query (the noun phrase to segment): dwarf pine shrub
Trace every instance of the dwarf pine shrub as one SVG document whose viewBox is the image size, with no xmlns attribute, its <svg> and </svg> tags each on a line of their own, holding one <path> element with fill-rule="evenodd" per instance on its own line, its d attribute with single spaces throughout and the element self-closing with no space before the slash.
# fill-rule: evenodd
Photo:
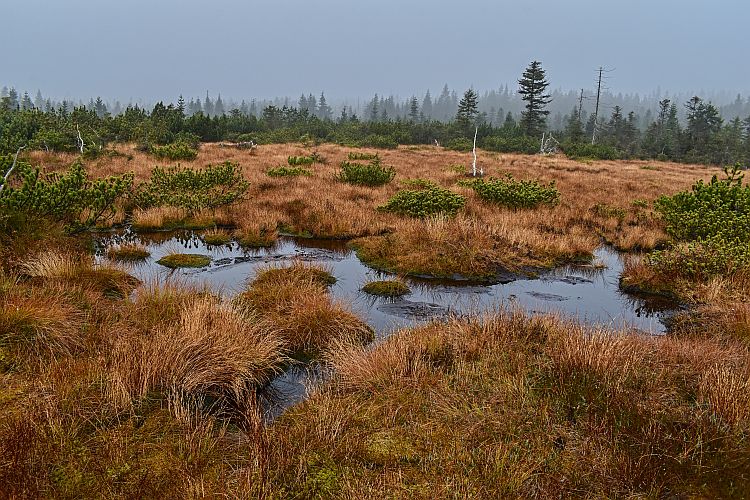
<svg viewBox="0 0 750 500">
<path fill-rule="evenodd" d="M 655 208 L 665 223 L 667 233 L 675 239 L 675 246 L 666 250 L 653 252 L 648 258 L 648 263 L 663 273 L 679 275 L 697 279 L 703 279 L 718 275 L 731 273 L 750 266 L 750 186 L 742 184 L 744 175 L 739 164 L 724 169 L 726 179 L 719 179 L 716 175 L 707 183 L 700 180 L 693 185 L 690 191 L 681 192 L 671 196 L 662 196 L 655 203 Z"/>
<path fill-rule="evenodd" d="M 552 206 L 559 202 L 559 193 L 555 186 L 554 181 L 546 186 L 535 180 L 516 180 L 509 174 L 505 178 L 499 179 L 490 178 L 490 180 L 478 179 L 461 183 L 461 184 L 474 190 L 481 199 L 488 202 L 512 208 L 533 208 L 543 204 Z"/>
<path fill-rule="evenodd" d="M 167 206 L 181 208 L 192 214 L 204 209 L 212 209 L 233 203 L 245 193 L 249 185 L 242 175 L 238 164 L 227 161 L 217 165 L 209 165 L 201 169 L 185 168 L 178 166 L 165 169 L 160 167 L 153 168 L 150 181 L 144 183 L 139 186 L 133 198 L 134 204 L 139 208 L 163 207 Z"/>
<path fill-rule="evenodd" d="M 412 190 L 401 190 L 388 200 L 386 204 L 377 208 L 380 210 L 412 217 L 420 218 L 437 215 L 455 216 L 460 209 L 465 205 L 465 197 L 461 195 L 440 187 L 435 186 L 424 189 Z"/>
<path fill-rule="evenodd" d="M 352 184 L 374 187 L 386 184 L 392 181 L 395 176 L 395 168 L 382 166 L 379 159 L 374 159 L 369 164 L 355 163 L 347 161 L 343 161 L 340 166 L 340 171 L 336 177 L 338 180 Z"/>
<path fill-rule="evenodd" d="M 309 170 L 302 167 L 287 167 L 282 165 L 277 167 L 269 169 L 266 174 L 271 177 L 283 177 L 306 176 L 311 176 L 312 172 Z"/>
<path fill-rule="evenodd" d="M 0 221 L 11 218 L 19 220 L 23 220 L 29 217 L 51 220 L 65 224 L 68 230 L 76 231 L 90 227 L 116 213 L 115 201 L 130 191 L 132 187 L 133 175 L 128 174 L 100 179 L 89 179 L 82 163 L 78 160 L 65 173 L 42 173 L 39 168 L 32 167 L 29 163 L 19 160 L 8 181 L 0 193 Z M 0 172 L 6 173 L 12 165 L 12 156 L 0 157 Z M 4 176 L 0 173 L 0 187 Z M 20 183 L 11 182 L 20 177 Z"/>
<path fill-rule="evenodd" d="M 162 146 L 151 146 L 149 149 L 150 154 L 160 159 L 192 161 L 197 158 L 198 148 L 186 142 L 179 141 Z"/>
</svg>

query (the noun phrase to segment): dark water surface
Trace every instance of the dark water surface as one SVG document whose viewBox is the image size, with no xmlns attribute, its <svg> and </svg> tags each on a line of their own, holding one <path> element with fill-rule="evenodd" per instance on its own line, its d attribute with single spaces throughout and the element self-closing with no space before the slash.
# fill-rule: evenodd
<svg viewBox="0 0 750 500">
<path fill-rule="evenodd" d="M 661 305 L 622 293 L 618 285 L 623 266 L 622 257 L 616 252 L 603 246 L 596 250 L 594 264 L 586 266 L 568 266 L 543 273 L 536 279 L 523 279 L 504 284 L 478 285 L 459 282 L 428 280 L 407 280 L 413 293 L 399 299 L 376 298 L 360 291 L 362 285 L 371 280 L 386 279 L 391 276 L 365 266 L 344 243 L 283 237 L 272 249 L 246 250 L 234 243 L 223 246 L 207 246 L 194 232 L 138 234 L 127 231 L 102 236 L 99 240 L 100 256 L 111 245 L 123 242 L 137 242 L 145 245 L 152 255 L 144 262 L 133 266 L 131 273 L 143 281 L 176 277 L 184 281 L 207 285 L 225 296 L 230 297 L 240 292 L 252 278 L 257 267 L 270 264 L 287 265 L 296 259 L 321 264 L 330 269 L 338 281 L 331 288 L 332 295 L 346 304 L 375 330 L 378 338 L 383 338 L 395 329 L 432 319 L 456 315 L 479 313 L 505 306 L 520 307 L 529 313 L 558 312 L 592 325 L 632 329 L 651 334 L 663 334 L 666 328 L 664 320 L 673 312 L 671 304 Z M 304 382 L 315 368 L 292 367 L 273 383 L 281 398 L 280 408 L 285 408 L 304 397 Z M 172 270 L 155 263 L 162 257 L 172 252 L 206 254 L 214 259 L 206 268 Z"/>
</svg>

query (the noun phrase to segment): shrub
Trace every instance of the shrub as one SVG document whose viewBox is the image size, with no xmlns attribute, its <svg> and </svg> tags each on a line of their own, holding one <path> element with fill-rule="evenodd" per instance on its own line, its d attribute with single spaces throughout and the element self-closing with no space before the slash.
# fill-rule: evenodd
<svg viewBox="0 0 750 500">
<path fill-rule="evenodd" d="M 209 165 L 203 169 L 183 168 L 178 166 L 165 169 L 157 166 L 152 172 L 150 181 L 141 184 L 132 199 L 136 207 L 143 208 L 169 206 L 185 209 L 191 215 L 204 209 L 212 209 L 233 203 L 245 193 L 249 185 L 240 172 L 238 164 L 227 161 L 217 165 Z"/>
<path fill-rule="evenodd" d="M 44 174 L 24 161 L 19 161 L 11 175 L 21 177 L 21 185 L 15 186 L 9 183 L 0 192 L 0 215 L 44 218 L 64 223 L 69 230 L 78 231 L 93 226 L 101 220 L 114 217 L 116 213 L 115 201 L 130 191 L 132 186 L 133 175 L 129 174 L 101 179 L 89 180 L 84 165 L 76 160 L 67 172 Z M 12 164 L 11 157 L 0 158 L 0 172 L 7 172 Z"/>
<path fill-rule="evenodd" d="M 599 144 L 579 143 L 566 143 L 561 146 L 563 151 L 570 159 L 588 159 L 611 160 L 615 160 L 620 159 L 622 155 L 618 150 L 611 146 Z"/>
<path fill-rule="evenodd" d="M 353 152 L 348 152 L 348 159 L 356 161 L 357 160 L 369 161 L 374 160 L 379 160 L 379 156 L 377 153 Z"/>
<path fill-rule="evenodd" d="M 399 144 L 398 140 L 394 137 L 390 136 L 374 134 L 370 134 L 361 141 L 361 145 L 365 147 L 370 147 L 384 149 L 396 149 Z"/>
<path fill-rule="evenodd" d="M 440 215 L 455 216 L 459 209 L 463 207 L 465 203 L 465 197 L 449 190 L 435 186 L 426 189 L 416 190 L 404 190 L 400 191 L 390 198 L 386 204 L 377 208 L 380 210 L 413 217 L 425 217 L 435 215 Z"/>
<path fill-rule="evenodd" d="M 380 164 L 379 160 L 373 160 L 368 164 L 354 163 L 346 161 L 341 163 L 341 169 L 336 178 L 341 181 L 357 185 L 362 185 L 374 187 L 386 184 L 392 181 L 395 176 L 395 169 L 392 167 L 385 167 Z"/>
<path fill-rule="evenodd" d="M 267 175 L 271 177 L 283 177 L 306 176 L 311 176 L 312 172 L 309 170 L 302 167 L 287 167 L 282 165 L 268 170 Z"/>
<path fill-rule="evenodd" d="M 460 183 L 474 190 L 482 200 L 512 208 L 533 208 L 541 204 L 554 205 L 559 202 L 559 193 L 555 186 L 554 181 L 545 186 L 534 180 L 515 180 L 510 174 L 503 179 L 491 179 L 487 180 L 479 179 Z"/>
<path fill-rule="evenodd" d="M 539 152 L 540 146 L 539 142 L 535 139 L 527 137 L 510 137 L 490 136 L 482 139 L 480 143 L 483 148 L 490 151 L 506 153 L 514 153 L 535 154 Z"/>
<path fill-rule="evenodd" d="M 316 152 L 308 156 L 289 156 L 287 159 L 287 163 L 291 166 L 311 165 L 315 163 L 324 163 L 324 159 Z"/>
<path fill-rule="evenodd" d="M 176 142 L 162 146 L 149 146 L 149 153 L 159 159 L 180 160 L 192 161 L 196 159 L 198 152 L 197 148 L 186 142 Z"/>
<path fill-rule="evenodd" d="M 655 208 L 661 215 L 666 225 L 666 231 L 678 242 L 673 248 L 652 253 L 647 262 L 661 272 L 701 279 L 733 272 L 750 266 L 750 186 L 742 184 L 743 176 L 740 172 L 740 165 L 725 168 L 726 179 L 720 180 L 715 175 L 708 184 L 700 180 L 690 190 L 671 196 L 663 196 L 656 201 Z"/>
<path fill-rule="evenodd" d="M 469 139 L 465 138 L 455 138 L 449 140 L 445 142 L 444 147 L 451 150 L 465 152 L 473 150 L 473 141 Z"/>
</svg>

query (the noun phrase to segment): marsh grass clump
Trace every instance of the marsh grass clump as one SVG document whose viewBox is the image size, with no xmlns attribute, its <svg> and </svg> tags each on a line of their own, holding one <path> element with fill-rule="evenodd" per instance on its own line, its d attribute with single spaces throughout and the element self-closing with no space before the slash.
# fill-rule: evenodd
<svg viewBox="0 0 750 500">
<path fill-rule="evenodd" d="M 158 260 L 157 263 L 161 265 L 172 269 L 183 268 L 200 268 L 208 266 L 212 260 L 211 256 L 200 254 L 194 254 L 172 253 L 165 256 Z"/>
<path fill-rule="evenodd" d="M 18 284 L 11 289 L 0 292 L 0 350 L 7 349 L 25 354 L 33 354 L 38 356 L 44 354 L 71 354 L 83 347 L 86 337 L 86 332 L 83 328 L 86 316 L 81 309 L 77 307 L 63 288 L 29 287 Z"/>
<path fill-rule="evenodd" d="M 316 264 L 310 264 L 303 261 L 294 261 L 291 265 L 283 267 L 270 266 L 258 268 L 255 277 L 253 281 L 253 285 L 272 285 L 273 283 L 288 282 L 303 282 L 308 280 L 321 285 L 328 286 L 334 285 L 337 281 L 336 277 L 332 274 L 330 269 Z"/>
<path fill-rule="evenodd" d="M 259 228 L 255 229 L 246 229 L 236 232 L 237 242 L 244 248 L 266 248 L 273 247 L 278 241 L 278 232 L 274 229 Z"/>
<path fill-rule="evenodd" d="M 270 177 L 283 177 L 312 176 L 312 171 L 309 170 L 303 167 L 288 167 L 284 165 L 269 169 L 266 173 Z"/>
<path fill-rule="evenodd" d="M 232 241 L 232 236 L 225 231 L 217 229 L 212 230 L 207 232 L 202 235 L 202 239 L 207 245 L 216 246 L 221 246 L 226 245 Z"/>
<path fill-rule="evenodd" d="M 92 257 L 88 255 L 75 255 L 52 251 L 46 251 L 28 259 L 21 265 L 21 271 L 32 280 L 32 282 L 78 286 L 109 298 L 123 298 L 133 290 L 141 282 L 137 279 L 119 267 L 109 264 L 94 264 Z"/>
<path fill-rule="evenodd" d="M 411 293 L 410 289 L 406 284 L 399 280 L 383 280 L 381 281 L 374 281 L 366 283 L 362 288 L 362 291 L 371 295 L 394 298 L 392 297 L 400 297 Z"/>
<path fill-rule="evenodd" d="M 386 204 L 378 207 L 378 210 L 416 218 L 422 218 L 436 215 L 455 216 L 464 205 L 466 201 L 465 197 L 450 190 L 434 186 L 419 189 L 401 190 L 388 200 Z"/>
<path fill-rule="evenodd" d="M 392 167 L 386 167 L 381 165 L 379 158 L 372 160 L 369 164 L 355 163 L 347 161 L 343 161 L 340 166 L 340 170 L 336 177 L 337 180 L 348 183 L 358 185 L 374 187 L 384 185 L 392 181 L 395 176 L 395 169 Z"/>
<path fill-rule="evenodd" d="M 559 193 L 553 180 L 549 185 L 544 185 L 535 180 L 515 180 L 509 173 L 505 178 L 499 179 L 491 178 L 487 180 L 478 179 L 461 183 L 461 184 L 474 190 L 482 200 L 511 208 L 534 208 L 540 205 L 554 206 L 559 202 Z"/>
<path fill-rule="evenodd" d="M 373 336 L 372 330 L 355 315 L 342 305 L 332 300 L 328 288 L 335 280 L 326 269 L 314 265 L 298 262 L 289 267 L 271 267 L 260 269 L 246 291 L 238 296 L 237 303 L 270 324 L 285 342 L 285 346 L 297 356 L 314 357 L 335 339 L 349 339 L 350 341 L 363 342 L 371 340 Z"/>
<path fill-rule="evenodd" d="M 111 363 L 111 386 L 109 391 L 113 400 L 121 404 L 138 403 L 154 392 L 170 396 L 173 408 L 178 409 L 187 404 L 195 404 L 199 408 L 220 414 L 227 411 L 245 411 L 248 404 L 254 404 L 256 392 L 264 387 L 279 371 L 286 360 L 281 341 L 274 333 L 263 328 L 243 312 L 210 296 L 200 296 L 188 301 L 181 309 L 177 323 L 158 329 L 148 336 L 125 337 L 115 346 Z"/>
<path fill-rule="evenodd" d="M 107 249 L 107 257 L 111 260 L 123 262 L 137 262 L 145 260 L 151 255 L 144 245 L 136 243 L 125 243 L 119 245 L 113 246 Z"/>
</svg>

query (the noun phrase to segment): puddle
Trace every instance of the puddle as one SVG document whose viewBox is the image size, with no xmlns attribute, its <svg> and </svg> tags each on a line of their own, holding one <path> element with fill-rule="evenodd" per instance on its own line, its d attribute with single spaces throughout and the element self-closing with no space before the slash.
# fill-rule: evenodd
<svg viewBox="0 0 750 500">
<path fill-rule="evenodd" d="M 100 259 L 108 246 L 122 242 L 137 242 L 146 246 L 152 254 L 146 261 L 133 267 L 131 273 L 143 281 L 179 277 L 185 281 L 208 285 L 218 293 L 230 297 L 242 291 L 258 266 L 290 263 L 296 259 L 323 264 L 330 268 L 338 281 L 331 289 L 333 296 L 347 304 L 376 331 L 376 338 L 383 338 L 396 329 L 435 318 L 478 313 L 504 306 L 519 306 L 530 313 L 559 312 L 589 324 L 634 329 L 656 335 L 664 333 L 672 305 L 648 301 L 620 292 L 618 284 L 624 263 L 617 252 L 603 246 L 595 251 L 595 260 L 603 266 L 568 266 L 547 272 L 535 279 L 526 279 L 487 286 L 421 279 L 409 280 L 412 293 L 402 298 L 394 299 L 377 298 L 360 292 L 360 288 L 368 281 L 389 278 L 388 274 L 371 269 L 361 263 L 344 242 L 281 238 L 273 248 L 247 251 L 234 243 L 223 246 L 208 246 L 193 232 L 141 234 L 126 231 L 102 236 L 98 241 Z M 296 366 L 288 370 L 274 382 L 274 389 L 282 396 L 280 405 L 285 409 L 305 396 L 304 383 L 317 368 Z M 157 264 L 157 260 L 172 252 L 206 254 L 214 259 L 206 268 L 172 270 Z"/>
</svg>

